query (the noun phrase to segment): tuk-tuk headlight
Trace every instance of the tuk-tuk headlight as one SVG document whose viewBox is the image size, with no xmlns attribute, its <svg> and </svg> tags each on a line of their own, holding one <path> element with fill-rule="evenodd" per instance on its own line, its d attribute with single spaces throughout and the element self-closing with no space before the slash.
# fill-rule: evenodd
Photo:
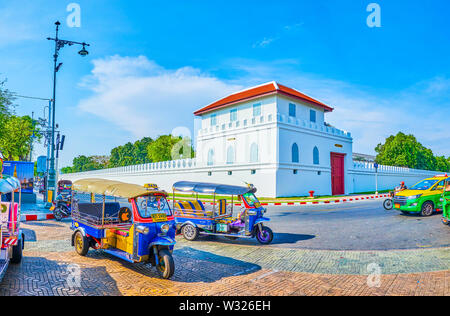
<svg viewBox="0 0 450 316">
<path fill-rule="evenodd" d="M 165 224 L 161 226 L 161 232 L 165 234 L 169 231 L 170 227 L 169 224 Z"/>
</svg>

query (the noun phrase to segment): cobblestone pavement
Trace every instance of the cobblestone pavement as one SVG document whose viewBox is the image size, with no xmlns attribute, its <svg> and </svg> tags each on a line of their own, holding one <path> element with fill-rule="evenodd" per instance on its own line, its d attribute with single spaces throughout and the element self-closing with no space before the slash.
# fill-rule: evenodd
<svg viewBox="0 0 450 316">
<path fill-rule="evenodd" d="M 11 265 L 4 279 L 0 284 L 0 295 L 184 295 L 388 295 L 450 295 L 450 248 L 385 251 L 336 251 L 295 249 L 225 243 L 220 239 L 188 242 L 179 237 L 174 255 L 176 270 L 172 280 L 162 280 L 152 266 L 141 264 L 131 264 L 111 256 L 101 251 L 90 251 L 87 257 L 79 257 L 70 245 L 70 232 L 68 223 L 46 222 L 23 224 L 27 241 L 23 261 L 19 266 Z M 368 287 L 368 281 L 377 283 L 377 277 L 372 275 L 369 263 L 376 263 L 380 269 L 379 287 Z M 72 284 L 71 272 L 75 267 L 80 269 L 80 284 Z"/>
</svg>

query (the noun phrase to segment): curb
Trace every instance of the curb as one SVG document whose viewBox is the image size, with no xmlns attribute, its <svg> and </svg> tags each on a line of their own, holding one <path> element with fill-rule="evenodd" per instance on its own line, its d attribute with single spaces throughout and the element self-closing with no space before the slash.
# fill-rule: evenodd
<svg viewBox="0 0 450 316">
<path fill-rule="evenodd" d="M 20 220 L 21 222 L 32 221 L 40 221 L 54 219 L 54 217 L 53 213 L 32 213 L 30 214 L 21 214 Z"/>
<path fill-rule="evenodd" d="M 360 197 L 351 197 L 343 199 L 335 199 L 320 201 L 316 201 L 308 202 L 310 201 L 294 202 L 266 202 L 260 204 L 263 206 L 297 206 L 302 205 L 300 206 L 311 205 L 318 205 L 331 204 L 346 203 L 367 200 L 371 200 L 390 197 L 388 194 L 383 194 L 381 195 L 375 195 Z M 234 203 L 234 206 L 243 206 L 243 203 Z M 203 202 L 204 204 L 208 204 L 213 205 L 213 202 Z M 176 200 L 177 203 L 184 200 Z M 170 201 L 172 200 L 167 200 Z"/>
</svg>

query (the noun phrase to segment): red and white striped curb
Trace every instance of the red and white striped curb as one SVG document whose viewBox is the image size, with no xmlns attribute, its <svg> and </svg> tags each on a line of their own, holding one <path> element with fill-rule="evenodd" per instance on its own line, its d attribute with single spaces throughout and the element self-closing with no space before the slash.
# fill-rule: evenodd
<svg viewBox="0 0 450 316">
<path fill-rule="evenodd" d="M 21 222 L 30 221 L 38 221 L 54 219 L 54 217 L 53 213 L 37 213 L 33 214 L 21 214 L 21 219 L 20 217 Z"/>
<path fill-rule="evenodd" d="M 310 205 L 314 205 L 333 204 L 353 202 L 366 200 L 370 200 L 389 197 L 389 194 L 384 194 L 380 195 L 377 195 L 357 197 L 351 197 L 340 199 L 333 199 L 321 201 L 312 201 L 290 202 L 261 202 L 261 206 L 295 206 L 302 205 L 300 206 Z M 234 203 L 234 206 L 243 206 L 243 203 Z M 204 204 L 208 204 L 212 205 L 215 203 L 209 202 L 203 202 Z M 178 200 L 175 202 L 181 202 L 184 200 Z M 189 201 L 188 199 L 183 201 Z"/>
</svg>

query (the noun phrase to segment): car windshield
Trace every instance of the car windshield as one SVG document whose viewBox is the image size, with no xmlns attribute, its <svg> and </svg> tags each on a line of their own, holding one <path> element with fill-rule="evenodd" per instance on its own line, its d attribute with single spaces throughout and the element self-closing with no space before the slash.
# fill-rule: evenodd
<svg viewBox="0 0 450 316">
<path fill-rule="evenodd" d="M 252 193 L 247 193 L 243 195 L 243 197 L 248 205 L 251 207 L 259 208 L 261 205 L 259 201 L 256 196 Z"/>
<path fill-rule="evenodd" d="M 409 189 L 413 190 L 427 190 L 432 187 L 432 186 L 438 182 L 438 180 L 424 180 L 416 184 Z"/>
<path fill-rule="evenodd" d="M 159 214 L 163 213 L 167 215 L 167 216 L 171 216 L 172 214 L 169 204 L 164 196 L 148 195 L 150 196 L 137 197 L 136 202 L 140 216 L 143 218 L 150 218 L 154 214 Z"/>
</svg>

